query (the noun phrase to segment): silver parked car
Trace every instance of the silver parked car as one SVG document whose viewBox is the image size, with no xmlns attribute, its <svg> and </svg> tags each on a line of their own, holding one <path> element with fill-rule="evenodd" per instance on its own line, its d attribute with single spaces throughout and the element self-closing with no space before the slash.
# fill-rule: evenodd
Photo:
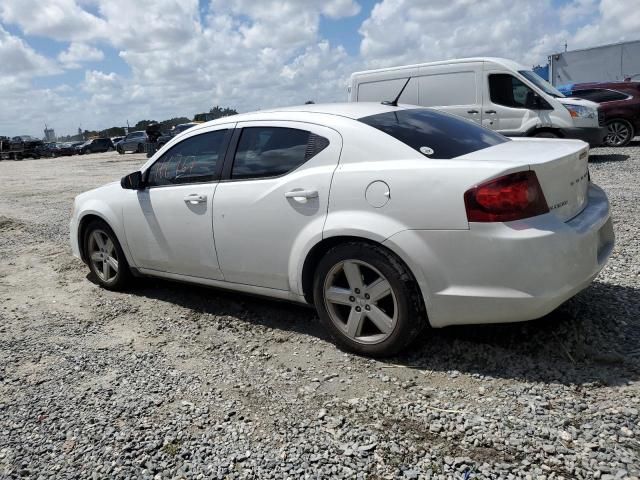
<svg viewBox="0 0 640 480">
<path fill-rule="evenodd" d="M 116 148 L 119 154 L 123 154 L 126 152 L 132 152 L 143 153 L 145 150 L 145 145 L 148 141 L 147 135 L 145 131 L 136 131 L 128 134 L 124 139 L 117 143 Z"/>
</svg>

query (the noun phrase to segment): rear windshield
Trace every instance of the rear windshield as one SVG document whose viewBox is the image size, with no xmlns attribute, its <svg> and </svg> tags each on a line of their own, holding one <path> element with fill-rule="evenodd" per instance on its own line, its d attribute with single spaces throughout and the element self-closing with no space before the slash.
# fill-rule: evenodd
<svg viewBox="0 0 640 480">
<path fill-rule="evenodd" d="M 455 116 L 429 109 L 409 109 L 393 111 L 361 118 L 359 120 L 388 134 L 428 157 L 436 159 L 449 159 L 463 155 L 509 141 L 509 139 L 470 121 Z"/>
</svg>

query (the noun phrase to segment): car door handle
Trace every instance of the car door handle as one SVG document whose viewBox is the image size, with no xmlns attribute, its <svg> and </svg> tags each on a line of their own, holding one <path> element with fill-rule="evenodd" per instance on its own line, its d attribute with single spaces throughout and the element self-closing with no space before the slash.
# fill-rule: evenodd
<svg viewBox="0 0 640 480">
<path fill-rule="evenodd" d="M 207 195 L 197 194 L 189 194 L 184 197 L 184 201 L 191 204 L 205 203 L 207 199 Z"/>
<path fill-rule="evenodd" d="M 472 109 L 473 110 L 468 110 L 467 113 L 472 114 L 478 114 L 479 112 L 478 110 Z"/>
<path fill-rule="evenodd" d="M 304 190 L 293 190 L 285 193 L 285 198 L 303 198 L 307 199 L 316 198 L 319 196 L 317 190 Z"/>
<path fill-rule="evenodd" d="M 494 110 L 488 110 L 484 112 L 487 114 L 494 114 L 498 113 Z"/>
</svg>

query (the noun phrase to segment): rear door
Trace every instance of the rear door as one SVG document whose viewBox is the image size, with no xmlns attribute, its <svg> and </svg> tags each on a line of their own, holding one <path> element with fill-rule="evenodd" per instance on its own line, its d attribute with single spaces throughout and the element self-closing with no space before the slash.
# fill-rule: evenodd
<svg viewBox="0 0 640 480">
<path fill-rule="evenodd" d="M 216 191 L 213 206 L 216 247 L 225 281 L 289 291 L 289 270 L 291 253 L 297 240 L 305 236 L 321 234 L 327 212 L 330 185 L 333 173 L 338 163 L 342 144 L 341 135 L 329 128 L 309 123 L 279 121 L 275 122 L 243 122 L 238 124 L 225 164 L 223 178 Z"/>
<path fill-rule="evenodd" d="M 470 62 L 458 64 L 421 67 L 416 79 L 419 86 L 419 105 L 427 107 L 431 107 L 472 120 L 477 123 L 481 123 L 483 94 L 482 83 L 482 62 Z"/>
</svg>

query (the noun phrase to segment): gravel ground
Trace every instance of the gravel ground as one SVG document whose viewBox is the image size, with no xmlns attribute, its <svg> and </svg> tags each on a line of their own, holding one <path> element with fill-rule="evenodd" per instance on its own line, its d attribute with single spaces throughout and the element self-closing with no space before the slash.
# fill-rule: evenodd
<svg viewBox="0 0 640 480">
<path fill-rule="evenodd" d="M 618 242 L 610 262 L 593 285 L 546 318 L 522 324 L 451 328 L 427 331 L 409 353 L 386 361 L 374 361 L 340 352 L 328 340 L 311 309 L 237 294 L 156 280 L 141 280 L 126 294 L 101 290 L 92 281 L 85 266 L 71 256 L 67 238 L 72 198 L 80 192 L 120 177 L 142 163 L 142 156 L 111 153 L 56 159 L 0 162 L 0 478 L 371 478 L 438 478 L 619 479 L 640 477 L 640 268 L 639 263 L 640 141 L 626 148 L 592 150 L 590 167 L 592 178 L 610 193 Z"/>
</svg>

